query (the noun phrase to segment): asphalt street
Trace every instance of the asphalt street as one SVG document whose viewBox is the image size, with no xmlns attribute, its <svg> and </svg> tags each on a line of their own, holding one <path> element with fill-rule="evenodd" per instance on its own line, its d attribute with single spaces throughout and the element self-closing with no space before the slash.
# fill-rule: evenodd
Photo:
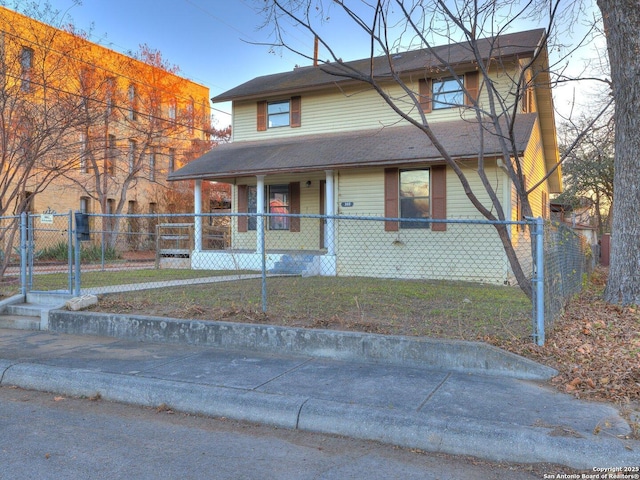
<svg viewBox="0 0 640 480">
<path fill-rule="evenodd" d="M 166 479 L 325 480 L 365 479 L 369 480 L 414 479 L 466 480 L 541 479 L 546 474 L 572 474 L 575 470 L 551 465 L 523 465 L 485 462 L 471 457 L 440 455 L 343 437 L 288 430 L 229 420 L 182 414 L 171 410 L 134 407 L 98 399 L 81 399 L 8 387 L 0 387 L 0 478 L 9 480 L 110 479 L 162 480 Z"/>
</svg>

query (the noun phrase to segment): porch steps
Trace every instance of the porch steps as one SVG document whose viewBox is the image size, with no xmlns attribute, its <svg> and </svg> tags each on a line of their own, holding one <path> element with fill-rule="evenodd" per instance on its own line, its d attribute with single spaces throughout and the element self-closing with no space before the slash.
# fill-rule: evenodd
<svg viewBox="0 0 640 480">
<path fill-rule="evenodd" d="M 48 328 L 48 312 L 53 309 L 60 308 L 69 297 L 66 295 L 54 295 L 34 294 L 28 293 L 26 299 L 20 294 L 0 302 L 0 328 L 6 328 L 26 330 L 39 330 Z"/>
<path fill-rule="evenodd" d="M 315 255 L 307 254 L 284 254 L 279 261 L 277 261 L 269 272 L 276 274 L 293 274 L 302 275 L 313 262 L 315 258 Z"/>
<path fill-rule="evenodd" d="M 23 330 L 40 330 L 40 316 L 32 316 L 14 315 L 6 313 L 2 313 L 0 316 L 0 328 Z"/>
</svg>

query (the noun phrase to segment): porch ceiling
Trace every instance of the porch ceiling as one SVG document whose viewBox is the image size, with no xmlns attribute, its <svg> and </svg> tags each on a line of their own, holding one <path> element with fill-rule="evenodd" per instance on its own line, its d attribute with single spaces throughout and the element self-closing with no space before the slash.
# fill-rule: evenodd
<svg viewBox="0 0 640 480">
<path fill-rule="evenodd" d="M 196 179 L 219 180 L 242 176 L 288 172 L 299 172 L 428 162 L 435 163 L 442 162 L 442 157 L 425 133 L 413 125 L 350 132 L 299 136 L 268 140 L 237 142 L 221 145 L 169 175 L 169 181 Z M 475 158 L 480 150 L 480 130 L 477 122 L 461 120 L 436 123 L 431 128 L 448 153 L 454 158 Z M 525 150 L 535 122 L 536 114 L 521 114 L 516 122 L 514 134 L 519 155 Z M 502 156 L 499 140 L 496 135 L 487 130 L 482 139 L 485 157 Z"/>
</svg>

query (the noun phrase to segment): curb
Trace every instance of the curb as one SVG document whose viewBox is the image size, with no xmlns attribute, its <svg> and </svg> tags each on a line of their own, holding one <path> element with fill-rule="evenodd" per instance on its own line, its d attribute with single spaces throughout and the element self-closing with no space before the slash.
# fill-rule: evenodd
<svg viewBox="0 0 640 480">
<path fill-rule="evenodd" d="M 483 422 L 460 416 L 440 418 L 416 415 L 412 412 L 327 401 L 292 395 L 283 395 L 150 378 L 123 375 L 26 363 L 13 363 L 0 359 L 0 384 L 73 396 L 88 397 L 99 395 L 102 399 L 148 407 L 164 405 L 182 412 L 266 424 L 285 428 L 340 435 L 366 440 L 378 441 L 403 447 L 441 453 L 471 455 L 494 461 L 533 463 L 541 462 L 562 464 L 578 469 L 589 469 L 595 466 L 609 466 L 613 461 L 616 467 L 637 466 L 638 453 L 626 449 L 622 440 L 594 436 L 590 438 L 554 437 L 538 427 L 518 427 L 505 422 Z"/>
<path fill-rule="evenodd" d="M 80 397 L 98 397 L 111 401 L 148 407 L 168 406 L 182 412 L 218 417 L 224 417 L 293 429 L 297 428 L 298 416 L 301 408 L 306 399 L 302 397 L 278 395 L 239 389 L 228 388 L 151 378 L 90 371 L 86 370 L 25 363 L 11 364 L 5 360 L 0 360 L 0 368 L 4 366 L 4 371 L 0 378 L 0 385 L 11 385 L 26 389 L 42 391 Z"/>
<path fill-rule="evenodd" d="M 292 354 L 351 361 L 379 363 L 411 367 L 436 369 L 540 381 L 548 380 L 559 373 L 554 369 L 484 343 L 400 336 L 392 336 L 355 332 L 281 327 L 277 326 L 213 321 L 185 320 L 146 316 L 134 316 L 87 312 L 74 312 L 63 310 L 51 310 L 49 314 L 49 330 L 67 334 L 104 336 L 146 342 L 197 345 L 222 348 L 242 349 L 259 352 Z"/>
</svg>

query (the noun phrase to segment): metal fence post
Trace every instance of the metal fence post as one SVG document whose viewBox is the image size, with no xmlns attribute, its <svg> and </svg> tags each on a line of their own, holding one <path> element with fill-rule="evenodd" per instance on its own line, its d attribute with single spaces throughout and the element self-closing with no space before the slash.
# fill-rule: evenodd
<svg viewBox="0 0 640 480">
<path fill-rule="evenodd" d="M 75 239 L 75 284 L 74 295 L 79 296 L 81 288 L 81 245 L 80 236 L 78 230 L 78 223 L 76 219 L 74 241 Z"/>
<path fill-rule="evenodd" d="M 70 293 L 73 292 L 73 219 L 72 210 L 69 210 L 68 217 L 68 234 L 67 238 L 68 252 L 68 290 Z"/>
<path fill-rule="evenodd" d="M 28 212 L 26 215 L 27 227 L 27 241 L 28 249 L 27 247 L 28 269 L 28 276 L 27 274 L 28 283 L 27 290 L 32 292 L 33 288 L 33 278 L 34 266 L 35 248 L 34 233 L 33 218 Z"/>
<path fill-rule="evenodd" d="M 545 306 L 544 291 L 544 220 L 540 217 L 535 219 L 533 236 L 535 236 L 535 265 L 533 283 L 534 289 L 534 301 L 535 323 L 534 339 L 538 346 L 543 346 L 545 342 Z"/>
<path fill-rule="evenodd" d="M 267 308 L 267 300 L 266 277 L 266 261 L 265 238 L 265 219 L 263 214 L 260 214 L 258 223 L 258 227 L 262 233 L 260 237 L 261 245 L 260 244 L 261 262 L 261 288 L 262 308 L 262 312 L 266 314 Z"/>
<path fill-rule="evenodd" d="M 28 246 L 27 243 L 27 219 L 26 214 L 27 213 L 23 212 L 20 217 L 20 250 L 21 256 L 20 271 L 21 295 L 26 295 L 27 291 L 27 260 L 28 262 L 27 251 Z"/>
</svg>

